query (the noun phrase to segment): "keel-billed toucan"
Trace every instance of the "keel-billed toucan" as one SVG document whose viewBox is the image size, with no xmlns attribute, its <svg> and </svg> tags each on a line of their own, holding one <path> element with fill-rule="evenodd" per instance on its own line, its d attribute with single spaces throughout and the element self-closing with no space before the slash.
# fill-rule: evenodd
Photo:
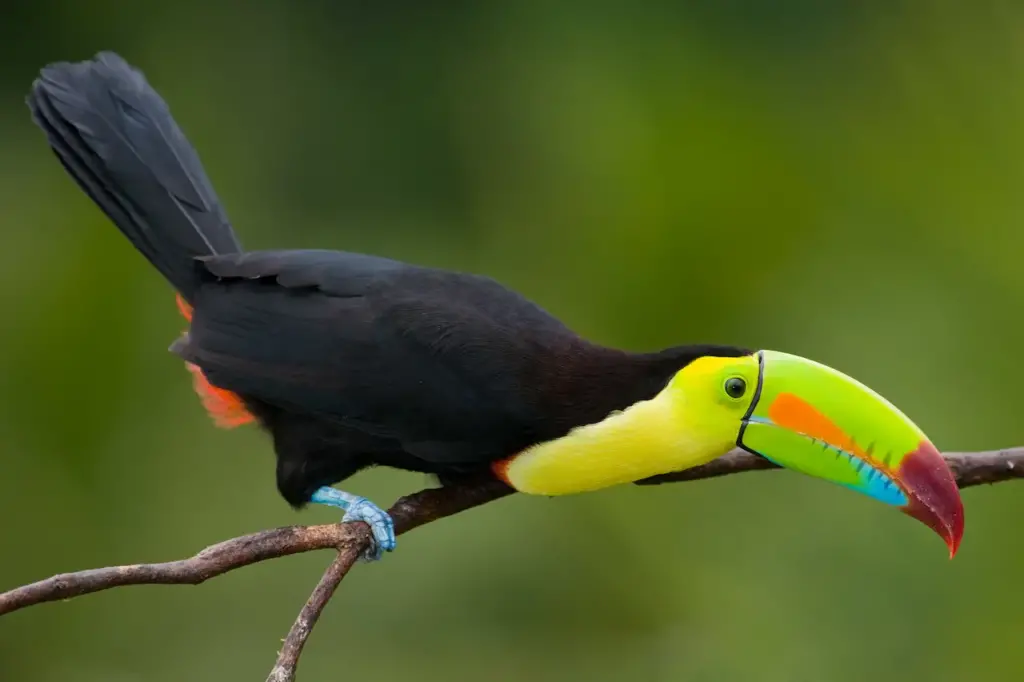
<svg viewBox="0 0 1024 682">
<path fill-rule="evenodd" d="M 313 501 L 346 509 L 345 520 L 365 520 L 374 532 L 370 559 L 395 546 L 392 519 L 373 503 L 331 486 L 375 464 L 435 475 L 444 486 L 471 477 L 494 475 L 524 494 L 556 495 L 601 489 L 703 464 L 738 446 L 783 466 L 844 485 L 899 508 L 936 530 L 955 554 L 963 532 L 963 506 L 951 470 L 923 432 L 885 399 L 840 372 L 791 354 L 718 345 L 686 345 L 649 353 L 626 352 L 587 341 L 530 301 L 488 278 L 413 265 L 370 255 L 322 250 L 243 251 L 194 150 L 142 74 L 111 52 L 89 61 L 44 67 L 28 98 L 31 115 L 68 173 L 130 241 L 173 286 L 190 328 L 170 348 L 187 363 L 206 409 L 223 427 L 258 422 L 274 439 L 279 493 L 296 508 Z"/>
</svg>

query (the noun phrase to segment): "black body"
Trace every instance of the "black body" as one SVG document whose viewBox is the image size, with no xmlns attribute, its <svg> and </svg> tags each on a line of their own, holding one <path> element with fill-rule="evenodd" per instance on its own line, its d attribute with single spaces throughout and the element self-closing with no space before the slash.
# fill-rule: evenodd
<svg viewBox="0 0 1024 682">
<path fill-rule="evenodd" d="M 560 437 L 573 427 L 594 422 L 658 392 L 676 371 L 701 354 L 740 356 L 748 350 L 719 346 L 685 346 L 647 355 L 601 347 L 584 340 L 539 307 L 488 278 L 421 267 L 367 255 L 329 251 L 243 252 L 196 154 L 145 77 L 113 53 L 101 53 L 94 61 L 50 65 L 35 83 L 28 100 L 33 117 L 68 172 L 124 234 L 194 308 L 190 330 L 171 350 L 202 369 L 211 384 L 237 393 L 275 440 L 278 489 L 291 505 L 301 506 L 317 488 L 343 480 L 366 466 L 381 465 L 436 474 L 444 483 L 488 471 L 490 464 L 538 442 Z"/>
</svg>

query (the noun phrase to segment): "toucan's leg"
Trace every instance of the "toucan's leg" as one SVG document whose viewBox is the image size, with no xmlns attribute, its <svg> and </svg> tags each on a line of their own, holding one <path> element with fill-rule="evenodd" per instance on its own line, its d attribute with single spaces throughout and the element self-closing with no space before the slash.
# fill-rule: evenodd
<svg viewBox="0 0 1024 682">
<path fill-rule="evenodd" d="M 310 499 L 311 502 L 339 508 L 345 511 L 342 522 L 359 521 L 367 522 L 372 532 L 373 542 L 361 556 L 363 561 L 375 561 L 380 559 L 384 551 L 393 551 L 396 545 L 396 539 L 393 521 L 387 512 L 365 498 L 341 491 L 329 486 L 324 486 L 315 491 Z"/>
<path fill-rule="evenodd" d="M 393 551 L 396 543 L 393 521 L 386 512 L 365 498 L 336 489 L 329 484 L 345 480 L 370 464 L 369 459 L 360 453 L 375 443 L 359 432 L 342 429 L 333 424 L 326 424 L 314 418 L 289 415 L 286 419 L 272 412 L 272 429 L 277 457 L 276 478 L 279 492 L 296 509 L 310 502 L 329 506 L 345 510 L 342 521 L 365 521 L 371 529 L 373 542 L 362 555 L 364 561 L 375 561 L 380 559 L 384 551 Z"/>
</svg>

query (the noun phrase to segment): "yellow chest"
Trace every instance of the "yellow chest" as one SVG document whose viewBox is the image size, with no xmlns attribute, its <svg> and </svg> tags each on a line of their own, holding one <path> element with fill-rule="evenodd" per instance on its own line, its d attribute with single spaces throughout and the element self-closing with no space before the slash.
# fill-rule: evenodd
<svg viewBox="0 0 1024 682">
<path fill-rule="evenodd" d="M 728 450 L 732 442 L 716 443 L 702 437 L 699 429 L 688 428 L 672 404 L 662 396 L 638 403 L 597 423 L 578 428 L 559 439 L 539 444 L 522 452 L 503 465 L 503 477 L 511 486 L 524 493 L 544 495 L 557 495 L 590 491 L 634 481 L 658 474 L 680 470 L 708 462 Z"/>
</svg>

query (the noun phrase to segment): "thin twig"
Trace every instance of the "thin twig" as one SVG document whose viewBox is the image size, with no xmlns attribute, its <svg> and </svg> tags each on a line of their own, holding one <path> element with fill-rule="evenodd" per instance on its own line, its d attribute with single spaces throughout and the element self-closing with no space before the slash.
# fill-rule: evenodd
<svg viewBox="0 0 1024 682">
<path fill-rule="evenodd" d="M 0 594 L 0 615 L 41 603 L 56 601 L 126 585 L 157 584 L 199 584 L 209 579 L 254 563 L 298 553 L 333 548 L 339 553 L 296 619 L 267 682 L 292 682 L 298 660 L 306 640 L 332 594 L 370 538 L 367 524 L 358 523 L 282 527 L 235 538 L 210 546 L 189 559 L 153 564 L 140 564 L 93 569 L 59 575 Z M 431 522 L 504 497 L 513 492 L 508 486 L 494 479 L 482 479 L 453 486 L 425 490 L 399 499 L 389 510 L 399 534 Z M 1024 478 L 1024 447 L 974 453 L 947 453 L 945 457 L 956 476 L 960 488 Z M 751 471 L 779 468 L 764 459 L 739 450 L 735 450 L 708 464 L 680 472 L 652 477 L 639 482 L 643 485 L 700 480 Z"/>
<path fill-rule="evenodd" d="M 266 682 L 290 682 L 294 679 L 298 661 L 307 640 L 320 615 L 342 580 L 347 574 L 359 556 L 359 549 L 355 547 L 348 547 L 340 551 L 325 573 L 300 612 L 286 638 L 275 665 L 268 677 Z"/>
</svg>

